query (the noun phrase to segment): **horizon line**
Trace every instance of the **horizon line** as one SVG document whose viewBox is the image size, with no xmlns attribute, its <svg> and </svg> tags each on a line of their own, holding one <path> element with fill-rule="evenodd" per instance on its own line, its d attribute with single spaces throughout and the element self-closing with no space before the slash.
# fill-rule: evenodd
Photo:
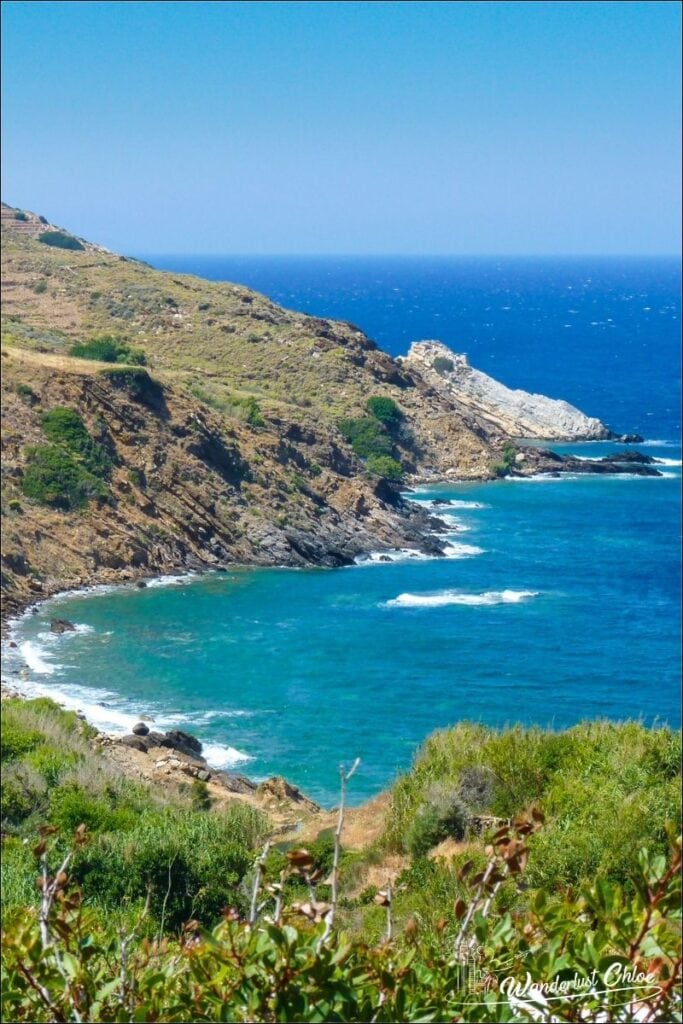
<svg viewBox="0 0 683 1024">
<path fill-rule="evenodd" d="M 355 259 L 362 258 L 379 259 L 547 259 L 556 259 L 560 258 L 577 259 L 637 258 L 646 259 L 683 259 L 683 252 L 669 252 L 647 253 L 639 252 L 561 253 L 442 253 L 342 252 L 241 252 L 159 251 L 136 251 L 135 256 L 139 258 L 148 258 L 156 256 L 170 257 L 233 258 L 325 258 Z"/>
</svg>

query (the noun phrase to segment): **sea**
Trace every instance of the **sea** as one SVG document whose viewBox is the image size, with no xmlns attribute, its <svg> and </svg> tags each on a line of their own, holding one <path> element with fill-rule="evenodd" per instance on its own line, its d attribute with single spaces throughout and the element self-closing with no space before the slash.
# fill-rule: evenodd
<svg viewBox="0 0 683 1024">
<path fill-rule="evenodd" d="M 335 570 L 227 567 L 227 572 L 151 579 L 147 588 L 105 586 L 57 597 L 14 620 L 4 660 L 4 677 L 28 694 L 48 694 L 110 732 L 124 733 L 144 715 L 159 729 L 182 728 L 200 737 L 209 763 L 261 779 L 281 773 L 327 807 L 338 799 L 339 766 L 362 759 L 350 787 L 351 803 L 372 797 L 407 769 L 427 735 L 465 719 L 499 727 L 515 723 L 561 729 L 591 717 L 680 725 L 681 489 L 680 260 L 669 258 L 190 257 L 144 257 L 159 268 L 248 285 L 290 309 L 353 322 L 392 355 L 404 354 L 414 340 L 437 339 L 468 356 L 471 364 L 512 387 L 565 399 L 618 431 L 642 434 L 641 452 L 655 457 L 661 477 L 584 476 L 438 485 L 409 492 L 408 499 L 432 506 L 450 531 L 446 558 L 417 558 L 398 550 L 388 563 L 369 556 L 354 566 Z M 591 460 L 620 448 L 614 442 L 551 445 Z M 77 623 L 76 632 L 54 635 L 48 624 L 57 615 Z"/>
</svg>

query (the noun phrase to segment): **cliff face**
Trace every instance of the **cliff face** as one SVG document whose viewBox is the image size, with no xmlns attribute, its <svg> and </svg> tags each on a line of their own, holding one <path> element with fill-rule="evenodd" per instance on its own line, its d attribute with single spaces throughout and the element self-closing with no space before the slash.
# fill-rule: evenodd
<svg viewBox="0 0 683 1024">
<path fill-rule="evenodd" d="M 425 341 L 412 344 L 408 355 L 401 361 L 405 367 L 420 374 L 446 400 L 454 402 L 481 420 L 490 435 L 501 434 L 511 437 L 562 441 L 607 439 L 613 436 L 609 428 L 598 420 L 585 415 L 567 402 L 508 388 L 496 380 L 470 366 L 465 355 L 454 353 L 438 341 Z"/>
<path fill-rule="evenodd" d="M 403 418 L 390 442 L 407 478 L 488 478 L 509 435 L 524 436 L 528 417 L 515 419 L 506 389 L 487 378 L 486 403 L 469 400 L 432 366 L 433 352 L 417 345 L 406 361 L 393 360 L 353 325 L 305 316 L 282 308 L 246 288 L 162 272 L 72 236 L 35 215 L 2 206 L 3 594 L 8 608 L 63 588 L 179 568 L 219 567 L 228 563 L 341 566 L 365 551 L 408 547 L 438 553 L 442 547 L 433 532 L 439 525 L 401 499 L 397 485 L 368 470 L 339 430 L 342 418 L 367 417 L 366 401 L 374 396 L 393 399 Z M 52 458 L 65 452 L 47 436 L 45 414 L 59 408 L 72 410 L 109 468 L 91 500 L 69 508 L 27 492 L 26 475 L 37 447 Z M 73 357 L 72 345 L 107 335 L 125 347 L 127 361 L 145 361 L 145 369 Z M 522 474 L 543 468 L 543 453 L 529 452 L 517 465 Z M 66 460 L 77 475 L 87 454 L 72 451 Z M 556 458 L 547 467 L 562 470 Z"/>
</svg>

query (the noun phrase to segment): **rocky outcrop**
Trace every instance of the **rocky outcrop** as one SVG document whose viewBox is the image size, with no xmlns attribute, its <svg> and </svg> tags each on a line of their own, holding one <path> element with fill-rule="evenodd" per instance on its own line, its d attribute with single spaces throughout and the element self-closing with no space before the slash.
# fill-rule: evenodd
<svg viewBox="0 0 683 1024">
<path fill-rule="evenodd" d="M 57 634 L 62 634 L 66 632 L 74 632 L 75 628 L 74 624 L 67 620 L 61 619 L 53 619 L 50 624 L 50 631 Z"/>
<path fill-rule="evenodd" d="M 482 372 L 471 367 L 466 355 L 454 352 L 438 341 L 415 342 L 402 362 L 406 367 L 421 374 L 440 393 L 477 417 L 491 434 L 500 434 L 515 438 L 533 438 L 560 441 L 609 439 L 615 435 L 597 419 L 589 417 L 564 401 L 509 388 Z"/>
</svg>

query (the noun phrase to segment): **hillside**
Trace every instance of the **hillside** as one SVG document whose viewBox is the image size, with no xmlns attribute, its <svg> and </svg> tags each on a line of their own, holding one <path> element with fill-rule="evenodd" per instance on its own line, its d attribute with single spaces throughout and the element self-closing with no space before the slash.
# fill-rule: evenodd
<svg viewBox="0 0 683 1024">
<path fill-rule="evenodd" d="M 39 216 L 2 205 L 3 516 L 5 520 L 2 579 L 4 607 L 10 609 L 63 588 L 180 568 L 218 567 L 231 563 L 332 566 L 346 564 L 365 551 L 408 547 L 440 553 L 439 525 L 399 497 L 399 480 L 490 477 L 503 472 L 562 471 L 563 461 L 531 448 L 516 457 L 508 434 L 468 409 L 433 379 L 433 371 L 389 357 L 353 325 L 290 312 L 244 287 L 162 272 L 73 236 Z M 370 413 L 367 401 L 389 399 Z"/>
</svg>

